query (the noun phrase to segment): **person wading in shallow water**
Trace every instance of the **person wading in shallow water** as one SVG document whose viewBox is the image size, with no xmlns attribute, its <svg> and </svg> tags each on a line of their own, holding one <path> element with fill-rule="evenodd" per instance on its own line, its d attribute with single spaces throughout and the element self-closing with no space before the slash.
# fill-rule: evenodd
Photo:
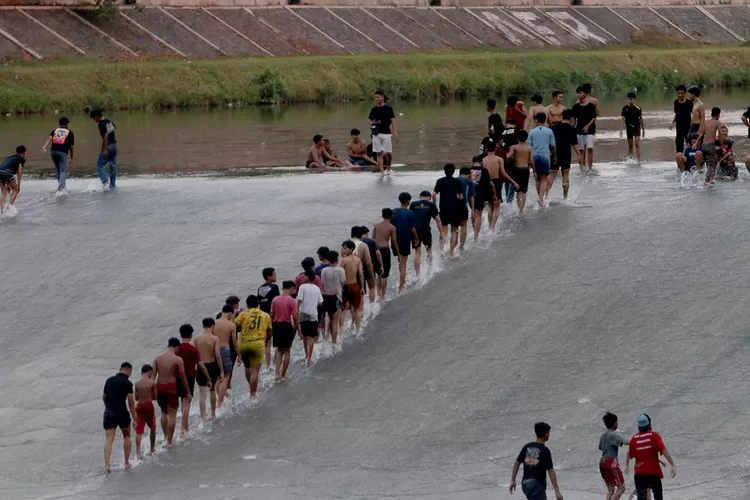
<svg viewBox="0 0 750 500">
<path fill-rule="evenodd" d="M 111 469 L 110 461 L 113 444 L 118 426 L 123 434 L 124 442 L 124 465 L 127 470 L 131 467 L 129 460 L 131 453 L 131 441 L 130 426 L 135 420 L 135 404 L 133 392 L 133 385 L 129 378 L 132 373 L 132 364 L 125 362 L 121 364 L 120 371 L 115 375 L 107 379 L 104 388 L 102 397 L 105 407 L 103 418 L 103 427 L 106 433 L 106 438 L 104 450 L 105 472 L 109 473 Z"/>
</svg>

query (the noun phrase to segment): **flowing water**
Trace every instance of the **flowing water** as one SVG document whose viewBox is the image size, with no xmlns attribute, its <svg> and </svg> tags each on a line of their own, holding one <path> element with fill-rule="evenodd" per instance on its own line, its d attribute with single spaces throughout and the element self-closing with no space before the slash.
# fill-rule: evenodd
<svg viewBox="0 0 750 500">
<path fill-rule="evenodd" d="M 665 481 L 667 499 L 748 498 L 750 466 L 744 435 L 750 401 L 744 378 L 749 352 L 747 310 L 750 178 L 741 165 L 740 180 L 705 189 L 698 177 L 676 173 L 667 96 L 642 99 L 647 129 L 642 166 L 624 163 L 615 119 L 601 119 L 599 176 L 572 175 L 571 202 L 562 204 L 559 184 L 548 209 L 531 207 L 523 220 L 506 204 L 497 235 L 485 235 L 454 262 L 437 259 L 431 272 L 416 280 L 411 269 L 408 293 L 368 309 L 366 324 L 359 337 L 348 331 L 341 353 L 321 344 L 318 361 L 309 369 L 295 362 L 290 383 L 276 386 L 266 375 L 258 403 L 249 403 L 244 380 L 235 379 L 234 401 L 213 424 L 202 427 L 193 407 L 194 438 L 122 471 L 122 440 L 116 440 L 112 475 L 102 475 L 101 393 L 104 381 L 126 359 L 138 367 L 162 352 L 180 324 L 215 314 L 226 295 L 251 293 L 261 284 L 260 269 L 274 265 L 281 280 L 297 275 L 301 259 L 323 244 L 338 248 L 352 225 L 376 223 L 381 207 L 394 206 L 398 192 L 433 188 L 436 171 L 403 171 L 381 180 L 370 174 L 283 175 L 263 177 L 129 176 L 120 181 L 118 192 L 88 193 L 92 179 L 72 179 L 67 197 L 53 197 L 54 180 L 24 181 L 16 218 L 0 221 L 0 250 L 6 261 L 0 272 L 0 358 L 5 374 L 0 383 L 0 498 L 272 499 L 462 499 L 507 498 L 510 468 L 522 445 L 533 438 L 533 422 L 546 419 L 552 426 L 551 448 L 566 499 L 603 498 L 596 447 L 605 410 L 619 413 L 623 434 L 633 434 L 636 414 L 647 411 L 675 458 L 679 475 Z M 302 164 L 307 137 L 322 129 L 342 146 L 348 127 L 365 125 L 366 107 L 255 109 L 200 113 L 116 114 L 123 164 L 132 174 L 199 171 L 220 167 Z M 448 159 L 465 162 L 476 150 L 485 121 L 482 103 L 400 105 L 402 138 L 395 161 L 435 167 Z M 41 146 L 53 117 L 7 118 L 0 126 L 4 151 L 19 142 Z M 739 116 L 749 94 L 713 94 L 704 102 L 724 108 L 738 156 L 749 150 Z M 97 148 L 95 129 L 84 118 L 72 117 L 82 168 Z M 603 115 L 616 116 L 621 100 L 602 98 Z M 45 169 L 47 160 L 33 149 L 28 162 L 32 170 Z"/>
</svg>

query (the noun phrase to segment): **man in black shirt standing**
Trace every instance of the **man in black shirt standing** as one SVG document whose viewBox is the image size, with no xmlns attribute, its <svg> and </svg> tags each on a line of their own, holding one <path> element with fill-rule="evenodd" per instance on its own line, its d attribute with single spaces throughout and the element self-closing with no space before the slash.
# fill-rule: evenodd
<svg viewBox="0 0 750 500">
<path fill-rule="evenodd" d="M 523 464 L 522 490 L 528 500 L 546 500 L 546 474 L 548 474 L 555 492 L 556 500 L 563 500 L 563 496 L 560 491 L 553 465 L 551 453 L 545 444 L 549 440 L 551 427 L 546 423 L 540 422 L 535 424 L 536 441 L 526 444 L 519 454 L 513 466 L 510 488 L 511 495 L 516 488 L 516 478 L 520 468 Z"/>
<path fill-rule="evenodd" d="M 682 153 L 687 143 L 688 147 L 691 143 L 688 137 L 692 120 L 693 102 L 685 97 L 687 90 L 684 84 L 676 87 L 676 92 L 678 97 L 674 102 L 674 117 L 670 126 L 670 130 L 676 126 L 676 132 L 675 143 L 677 152 Z"/>
<path fill-rule="evenodd" d="M 396 128 L 395 115 L 393 109 L 385 103 L 386 96 L 382 90 L 377 90 L 374 95 L 374 101 L 375 105 L 371 110 L 368 118 L 371 122 L 372 140 L 373 152 L 377 154 L 377 163 L 382 177 L 386 171 L 390 172 L 392 163 L 392 140 L 398 141 L 398 134 Z"/>
<path fill-rule="evenodd" d="M 59 127 L 51 132 L 50 136 L 43 146 L 42 151 L 47 152 L 47 147 L 50 147 L 50 155 L 56 170 L 58 182 L 58 192 L 66 192 L 66 182 L 69 168 L 72 168 L 74 159 L 74 134 L 69 128 L 69 120 L 66 116 L 59 119 Z"/>
<path fill-rule="evenodd" d="M 571 145 L 577 156 L 579 155 L 579 150 L 576 131 L 573 125 L 575 118 L 572 109 L 565 109 L 562 113 L 562 122 L 552 125 L 551 128 L 557 144 L 555 158 L 550 171 L 550 176 L 548 182 L 548 194 L 552 187 L 559 171 L 562 171 L 562 182 L 564 199 L 567 201 L 570 183 L 570 171 L 572 160 Z"/>
<path fill-rule="evenodd" d="M 622 122 L 625 126 L 628 149 L 628 158 L 632 158 L 634 149 L 638 163 L 640 164 L 641 155 L 640 150 L 640 141 L 641 137 L 645 136 L 645 126 L 643 122 L 641 107 L 636 104 L 636 95 L 633 91 L 627 94 L 627 100 L 628 104 L 623 107 L 621 112 Z M 622 138 L 622 127 L 619 134 Z"/>
<path fill-rule="evenodd" d="M 133 385 L 129 379 L 132 373 L 132 365 L 125 361 L 121 366 L 119 373 L 108 378 L 105 384 L 102 397 L 105 407 L 103 418 L 103 426 L 106 432 L 106 438 L 104 450 L 105 472 L 109 473 L 111 469 L 110 459 L 117 428 L 120 427 L 124 440 L 124 466 L 127 470 L 131 467 L 129 460 L 131 452 L 130 423 L 135 421 L 135 403 L 133 393 Z"/>
<path fill-rule="evenodd" d="M 259 309 L 264 312 L 270 315 L 271 311 L 271 304 L 274 298 L 281 295 L 277 282 L 277 276 L 274 268 L 269 267 L 263 269 L 262 274 L 265 281 L 257 290 L 257 295 L 259 303 Z M 272 335 L 267 335 L 266 340 L 266 352 L 265 356 L 266 360 L 267 368 L 271 368 L 271 355 Z"/>
<path fill-rule="evenodd" d="M 104 189 L 109 184 L 110 189 L 116 189 L 117 158 L 118 148 L 115 133 L 115 125 L 111 120 L 104 118 L 101 110 L 92 110 L 89 115 L 97 124 L 99 133 L 102 138 L 101 150 L 97 162 L 97 172 Z M 108 179 L 105 171 L 105 167 L 108 162 L 110 166 L 110 173 Z"/>
<path fill-rule="evenodd" d="M 434 219 L 439 228 L 440 222 L 440 218 L 437 206 L 431 200 L 431 195 L 429 191 L 425 190 L 420 193 L 420 200 L 412 202 L 409 208 L 414 214 L 414 220 L 418 241 L 415 251 L 415 256 L 414 263 L 417 276 L 420 276 L 421 254 L 421 247 L 424 246 L 426 250 L 428 264 L 432 263 L 432 243 L 431 220 Z"/>
<path fill-rule="evenodd" d="M 453 177 L 456 168 L 454 164 L 446 164 L 444 168 L 445 176 L 437 180 L 433 191 L 432 198 L 433 202 L 437 201 L 437 196 L 440 195 L 439 201 L 440 233 L 440 243 L 441 251 L 443 251 L 447 233 L 447 227 L 451 226 L 450 258 L 454 257 L 456 247 L 458 243 L 458 230 L 461 224 L 461 205 L 463 198 L 463 190 L 461 182 L 457 179 Z"/>
</svg>

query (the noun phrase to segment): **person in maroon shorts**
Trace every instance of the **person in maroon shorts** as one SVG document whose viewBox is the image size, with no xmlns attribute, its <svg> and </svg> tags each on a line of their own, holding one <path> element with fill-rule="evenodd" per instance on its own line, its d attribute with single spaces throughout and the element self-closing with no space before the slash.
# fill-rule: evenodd
<svg viewBox="0 0 750 500">
<path fill-rule="evenodd" d="M 607 430 L 601 437 L 599 443 L 599 448 L 602 452 L 602 456 L 600 462 L 600 472 L 603 479 L 608 490 L 606 500 L 619 500 L 621 496 L 625 493 L 625 487 L 623 474 L 620 468 L 618 460 L 619 447 L 629 444 L 629 440 L 624 438 L 616 433 L 618 426 L 618 418 L 614 413 L 608 412 L 603 416 L 603 422 Z"/>
<path fill-rule="evenodd" d="M 141 441 L 147 425 L 150 429 L 150 454 L 155 454 L 156 429 L 155 412 L 153 401 L 157 396 L 156 385 L 153 379 L 153 369 L 151 365 L 145 364 L 141 368 L 142 378 L 135 385 L 135 398 L 138 403 L 136 407 L 136 456 L 141 459 Z"/>
</svg>

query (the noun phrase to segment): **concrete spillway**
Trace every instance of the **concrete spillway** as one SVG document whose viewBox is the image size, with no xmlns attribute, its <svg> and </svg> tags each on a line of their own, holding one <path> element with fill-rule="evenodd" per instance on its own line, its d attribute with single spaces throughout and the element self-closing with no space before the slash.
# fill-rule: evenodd
<svg viewBox="0 0 750 500">
<path fill-rule="evenodd" d="M 0 58 L 48 59 L 62 57 L 134 58 L 139 57 L 211 58 L 246 56 L 274 57 L 315 54 L 395 53 L 490 47 L 499 49 L 557 47 L 583 48 L 643 41 L 655 35 L 674 41 L 691 41 L 712 44 L 750 42 L 750 5 L 722 5 L 718 6 L 598 7 L 521 7 L 517 8 L 471 7 L 418 8 L 414 7 L 336 7 L 184 8 L 172 7 L 122 8 L 111 22 L 97 23 L 93 10 L 56 7 L 7 7 L 0 9 Z"/>
</svg>

